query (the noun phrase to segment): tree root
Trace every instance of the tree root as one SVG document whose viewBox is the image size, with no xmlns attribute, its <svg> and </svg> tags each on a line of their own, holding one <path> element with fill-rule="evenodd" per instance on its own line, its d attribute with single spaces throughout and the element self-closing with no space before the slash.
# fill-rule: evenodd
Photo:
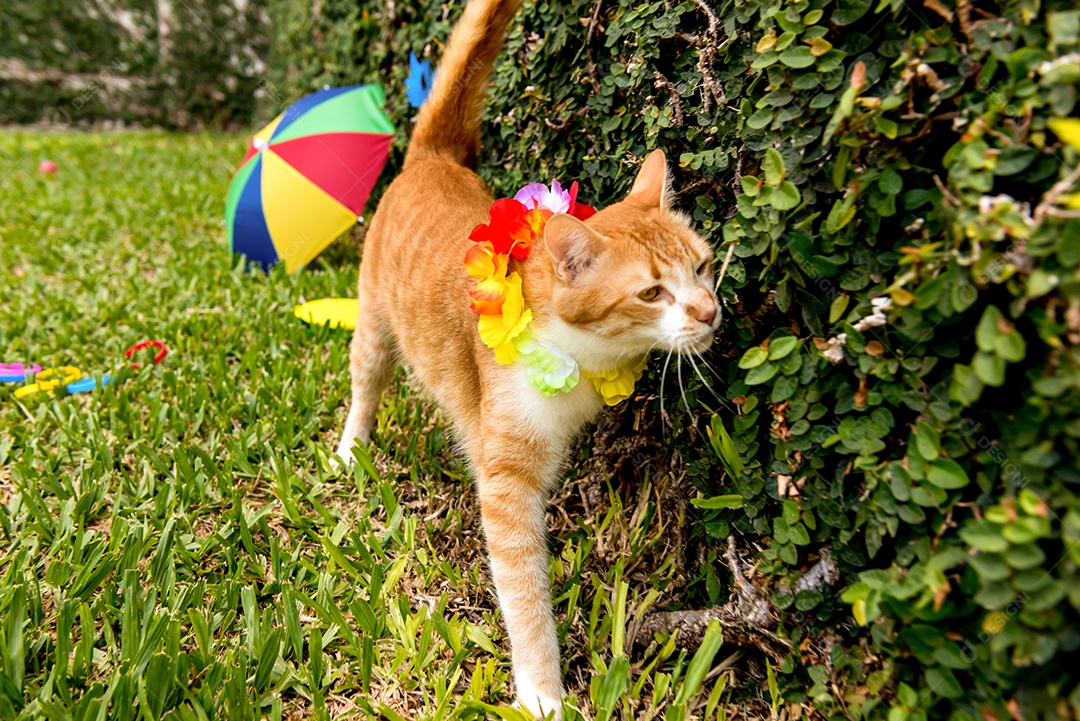
<svg viewBox="0 0 1080 721">
<path fill-rule="evenodd" d="M 734 580 L 734 591 L 727 603 L 704 609 L 651 613 L 631 626 L 628 635 L 631 644 L 647 645 L 657 632 L 678 633 L 679 647 L 695 650 L 700 645 L 707 627 L 712 620 L 716 620 L 724 630 L 724 644 L 734 646 L 756 646 L 774 659 L 780 659 L 792 649 L 792 643 L 776 634 L 772 629 L 776 622 L 775 610 L 766 596 L 748 581 L 742 571 L 733 536 L 729 536 L 725 556 Z M 793 594 L 834 584 L 839 580 L 839 573 L 827 548 L 820 551 L 820 560 L 798 579 L 792 589 Z"/>
</svg>

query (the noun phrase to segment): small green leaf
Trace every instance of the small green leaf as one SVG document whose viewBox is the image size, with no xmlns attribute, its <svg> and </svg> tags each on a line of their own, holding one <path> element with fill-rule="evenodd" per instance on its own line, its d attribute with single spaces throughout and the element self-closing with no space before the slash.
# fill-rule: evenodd
<svg viewBox="0 0 1080 721">
<path fill-rule="evenodd" d="M 738 368 L 746 370 L 759 366 L 766 361 L 769 355 L 767 351 L 759 346 L 755 346 L 746 351 L 738 364 Z"/>
<path fill-rule="evenodd" d="M 988 609 L 999 610 L 1008 606 L 1017 598 L 1017 593 L 1008 582 L 985 582 L 973 598 L 974 602 Z"/>
<path fill-rule="evenodd" d="M 691 503 L 696 507 L 706 509 L 742 508 L 745 499 L 740 495 L 736 494 L 727 494 L 705 498 L 695 498 L 691 499 Z"/>
<path fill-rule="evenodd" d="M 849 304 L 851 297 L 846 293 L 841 293 L 835 297 L 830 305 L 829 320 L 830 323 L 836 323 L 844 314 Z"/>
<path fill-rule="evenodd" d="M 1003 359 L 998 355 L 981 351 L 977 351 L 973 360 L 972 366 L 978 379 L 986 385 L 994 387 L 1000 386 L 1004 383 L 1005 375 L 1005 364 Z"/>
<path fill-rule="evenodd" d="M 745 379 L 746 385 L 757 385 L 769 381 L 776 375 L 779 370 L 778 365 L 767 362 L 750 370 Z"/>
<path fill-rule="evenodd" d="M 1041 268 L 1035 268 L 1027 278 L 1026 287 L 1026 295 L 1030 298 L 1038 298 L 1048 294 L 1059 284 L 1060 279 L 1058 275 Z"/>
<path fill-rule="evenodd" d="M 804 46 L 795 46 L 787 49 L 780 54 L 779 58 L 781 63 L 789 67 L 799 69 L 808 67 L 814 64 L 816 59 L 812 52 L 810 47 Z"/>
<path fill-rule="evenodd" d="M 969 563 L 977 572 L 984 583 L 1002 581 L 1012 576 L 1012 570 L 999 554 L 981 552 L 969 558 Z"/>
<path fill-rule="evenodd" d="M 1009 549 L 1009 544 L 1002 534 L 1002 526 L 987 520 L 969 523 L 960 530 L 960 538 L 971 547 L 982 552 L 993 553 L 1003 553 Z"/>
<path fill-rule="evenodd" d="M 961 698 L 964 694 L 963 688 L 950 669 L 943 667 L 927 669 L 925 676 L 926 682 L 933 691 L 941 696 L 950 699 L 956 699 Z"/>
<path fill-rule="evenodd" d="M 774 148 L 769 147 L 767 151 L 763 164 L 766 182 L 770 187 L 778 187 L 784 179 L 785 175 L 785 170 L 782 158 L 779 152 Z"/>
<path fill-rule="evenodd" d="M 1054 398 L 1058 397 L 1070 388 L 1067 380 L 1058 376 L 1050 376 L 1037 380 L 1033 385 L 1033 389 L 1040 395 L 1049 398 Z"/>
<path fill-rule="evenodd" d="M 976 342 L 979 349 L 985 352 L 990 353 L 994 352 L 996 339 L 999 333 L 999 323 L 1003 318 L 1000 310 L 996 306 L 988 305 L 985 310 L 976 329 Z"/>
<path fill-rule="evenodd" d="M 878 185 L 882 192 L 892 195 L 898 194 L 903 188 L 903 180 L 899 173 L 891 168 L 886 168 L 881 174 L 878 179 Z"/>
<path fill-rule="evenodd" d="M 759 187 L 760 181 L 756 176 L 745 175 L 740 178 L 740 182 L 743 192 L 750 197 L 756 197 L 759 192 Z"/>
<path fill-rule="evenodd" d="M 835 233 L 847 225 L 854 217 L 856 209 L 854 205 L 856 197 L 855 193 L 848 193 L 843 198 L 836 201 L 833 205 L 826 220 L 825 229 L 828 233 Z"/>
<path fill-rule="evenodd" d="M 779 187 L 775 189 L 770 197 L 770 203 L 775 210 L 783 211 L 790 210 L 798 206 L 801 201 L 801 195 L 795 185 L 790 181 L 784 180 Z"/>
<path fill-rule="evenodd" d="M 1025 570 L 1040 567 L 1046 562 L 1046 553 L 1035 543 L 1013 546 L 1005 555 L 1006 562 L 1013 568 L 1019 570 Z"/>
<path fill-rule="evenodd" d="M 831 21 L 838 26 L 844 26 L 852 24 L 862 17 L 871 8 L 871 0 L 841 0 L 837 5 L 831 16 Z"/>
<path fill-rule="evenodd" d="M 994 345 L 994 349 L 999 357 L 1008 362 L 1018 362 L 1024 359 L 1026 352 L 1026 345 L 1024 340 L 1020 333 L 1014 329 L 1007 333 L 998 336 L 995 341 Z"/>
<path fill-rule="evenodd" d="M 940 488 L 947 489 L 954 489 L 966 487 L 970 482 L 967 474 L 959 464 L 949 459 L 938 459 L 931 464 L 927 473 L 927 480 Z"/>
<path fill-rule="evenodd" d="M 788 536 L 791 542 L 797 545 L 807 545 L 810 543 L 810 539 L 808 531 L 802 523 L 795 523 L 790 528 Z"/>
<path fill-rule="evenodd" d="M 801 345 L 801 340 L 794 336 L 782 336 L 771 341 L 768 350 L 768 360 L 779 360 L 787 356 Z"/>
<path fill-rule="evenodd" d="M 958 364 L 953 367 L 953 381 L 949 391 L 949 397 L 967 407 L 973 404 L 981 395 L 984 385 L 971 367 L 963 364 Z"/>
<path fill-rule="evenodd" d="M 762 129 L 766 127 L 772 122 L 774 115 L 774 109 L 766 107 L 761 109 L 754 113 L 751 117 L 747 119 L 747 126 L 753 129 Z"/>
<path fill-rule="evenodd" d="M 783 33 L 777 38 L 775 48 L 777 51 L 781 51 L 790 46 L 792 42 L 796 39 L 797 35 L 795 32 L 788 31 Z"/>
<path fill-rule="evenodd" d="M 1038 152 L 1032 148 L 1023 146 L 1003 149 L 997 160 L 994 170 L 995 174 L 1001 176 L 1015 175 L 1027 169 L 1038 156 Z"/>
<path fill-rule="evenodd" d="M 930 461 L 937 459 L 940 455 L 940 440 L 936 431 L 923 421 L 916 421 L 916 437 L 917 447 L 920 454 L 925 460 Z"/>
<path fill-rule="evenodd" d="M 873 122 L 876 128 L 889 139 L 895 139 L 898 134 L 898 127 L 897 123 L 882 116 L 875 116 Z"/>
</svg>

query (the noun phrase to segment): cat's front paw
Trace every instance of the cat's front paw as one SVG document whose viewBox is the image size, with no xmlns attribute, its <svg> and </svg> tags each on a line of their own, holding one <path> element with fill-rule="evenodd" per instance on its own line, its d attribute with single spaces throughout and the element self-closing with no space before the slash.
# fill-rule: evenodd
<svg viewBox="0 0 1080 721">
<path fill-rule="evenodd" d="M 345 471 L 353 464 L 354 460 L 353 450 L 356 444 L 355 440 L 347 440 L 343 437 L 335 453 L 329 460 L 330 466 L 333 472 L 338 473 Z"/>
<path fill-rule="evenodd" d="M 527 683 L 523 683 L 519 681 L 517 699 L 515 706 L 528 710 L 537 720 L 544 719 L 551 721 L 562 721 L 563 717 L 562 711 L 561 692 L 557 695 L 546 694 L 537 690 Z"/>
</svg>

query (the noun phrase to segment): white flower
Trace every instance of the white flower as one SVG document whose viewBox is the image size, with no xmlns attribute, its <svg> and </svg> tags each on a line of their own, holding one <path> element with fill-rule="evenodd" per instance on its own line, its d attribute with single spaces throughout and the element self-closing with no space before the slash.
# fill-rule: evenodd
<svg viewBox="0 0 1080 721">
<path fill-rule="evenodd" d="M 842 333 L 826 341 L 829 347 L 825 349 L 822 353 L 827 360 L 834 365 L 841 363 L 844 359 L 843 349 L 846 343 L 846 334 Z"/>
<path fill-rule="evenodd" d="M 891 309 L 892 303 L 891 298 L 887 296 L 882 296 L 871 300 L 872 313 L 856 322 L 852 327 L 856 330 L 862 332 L 870 328 L 881 326 L 887 322 L 886 312 Z"/>
</svg>

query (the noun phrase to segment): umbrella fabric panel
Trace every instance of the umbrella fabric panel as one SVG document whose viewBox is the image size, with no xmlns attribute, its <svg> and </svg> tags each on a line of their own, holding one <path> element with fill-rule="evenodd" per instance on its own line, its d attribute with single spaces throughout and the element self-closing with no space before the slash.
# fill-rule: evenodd
<svg viewBox="0 0 1080 721">
<path fill-rule="evenodd" d="M 272 148 L 262 152 L 263 171 L 262 178 L 262 206 L 269 234 L 273 239 L 277 254 L 285 263 L 286 270 L 289 274 L 314 259 L 325 247 L 356 222 L 356 214 L 333 198 L 276 155 Z"/>
<path fill-rule="evenodd" d="M 325 89 L 302 98 L 285 110 L 270 140 L 277 140 L 276 136 L 282 133 L 312 109 L 328 100 L 350 92 L 361 86 L 349 86 L 345 87 Z"/>
<path fill-rule="evenodd" d="M 234 222 L 238 205 L 244 190 L 257 163 L 253 162 L 249 163 L 246 160 L 236 172 L 232 181 L 229 186 L 226 202 L 225 217 L 227 229 L 227 236 L 231 253 L 233 252 Z"/>
<path fill-rule="evenodd" d="M 360 214 L 386 161 L 392 136 L 366 133 L 328 133 L 275 143 L 271 150 L 302 175 L 349 209 L 356 217 Z"/>
<path fill-rule="evenodd" d="M 230 243 L 232 252 L 245 255 L 249 260 L 256 262 L 267 268 L 277 262 L 278 256 L 263 213 L 262 172 L 264 157 L 260 156 L 249 163 L 248 178 L 245 184 L 239 176 L 234 181 L 234 187 L 240 188 L 234 212 L 230 213 L 231 223 Z"/>
<path fill-rule="evenodd" d="M 278 127 L 270 141 L 274 144 L 287 140 L 322 133 L 333 133 L 345 131 L 377 133 L 393 136 L 395 130 L 382 109 L 384 97 L 381 87 L 376 85 L 354 86 L 349 91 L 324 100 L 308 109 L 302 117 L 297 117 L 287 124 L 283 121 Z"/>
<path fill-rule="evenodd" d="M 284 117 L 286 112 L 283 112 L 257 133 L 252 138 L 242 164 L 245 163 L 258 152 L 260 148 L 265 147 L 269 142 L 272 135 Z"/>
</svg>

